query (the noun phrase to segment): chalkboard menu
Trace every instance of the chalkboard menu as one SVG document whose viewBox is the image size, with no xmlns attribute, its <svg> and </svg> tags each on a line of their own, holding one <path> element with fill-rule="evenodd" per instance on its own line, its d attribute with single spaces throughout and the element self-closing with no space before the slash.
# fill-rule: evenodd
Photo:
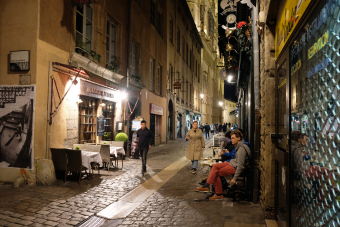
<svg viewBox="0 0 340 227">
<path fill-rule="evenodd" d="M 104 117 L 97 117 L 97 136 L 104 136 L 105 127 L 104 122 Z"/>
</svg>

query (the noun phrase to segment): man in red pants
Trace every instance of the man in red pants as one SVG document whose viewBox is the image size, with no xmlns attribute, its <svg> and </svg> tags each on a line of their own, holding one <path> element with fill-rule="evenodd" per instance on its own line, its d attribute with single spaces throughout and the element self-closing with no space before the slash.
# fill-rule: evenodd
<svg viewBox="0 0 340 227">
<path fill-rule="evenodd" d="M 216 194 L 208 199 L 210 200 L 224 199 L 223 192 L 222 183 L 220 177 L 234 175 L 233 179 L 228 183 L 231 185 L 235 184 L 237 179 L 246 167 L 249 165 L 251 153 L 249 147 L 244 143 L 243 139 L 243 135 L 240 130 L 235 130 L 231 132 L 231 139 L 232 143 L 235 147 L 236 153 L 236 157 L 229 162 L 214 164 L 207 180 L 207 183 L 199 188 L 195 189 L 195 191 L 202 192 L 208 192 L 210 185 L 214 185 Z"/>
</svg>

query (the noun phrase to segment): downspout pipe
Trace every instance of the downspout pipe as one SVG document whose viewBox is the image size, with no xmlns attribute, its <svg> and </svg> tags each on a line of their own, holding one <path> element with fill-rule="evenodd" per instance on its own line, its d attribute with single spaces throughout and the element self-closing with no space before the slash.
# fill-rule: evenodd
<svg viewBox="0 0 340 227">
<path fill-rule="evenodd" d="M 259 181 L 260 175 L 259 171 L 260 151 L 260 113 L 259 115 L 260 107 L 260 76 L 259 71 L 260 73 L 259 52 L 259 36 L 257 30 L 258 12 L 259 4 L 258 0 L 256 0 L 256 4 L 253 8 L 252 13 L 253 23 L 252 21 L 253 39 L 253 58 L 254 68 L 253 89 L 253 94 L 254 104 L 252 116 L 252 128 L 254 131 L 253 137 L 254 144 L 253 149 L 254 147 L 254 161 L 253 165 L 254 169 L 253 194 L 253 202 L 258 204 L 259 192 Z"/>
<path fill-rule="evenodd" d="M 129 84 L 130 72 L 129 68 L 130 62 L 129 63 L 130 57 L 130 51 L 131 33 L 131 0 L 128 0 L 128 13 L 127 32 L 127 67 L 127 78 L 126 85 L 127 91 L 129 88 Z M 131 154 L 130 153 L 129 138 L 129 119 L 126 119 L 127 123 L 127 134 L 128 138 L 127 147 L 127 155 Z M 129 100 L 127 95 L 126 102 L 126 112 L 128 109 L 128 104 Z M 126 116 L 128 116 L 127 114 Z"/>
</svg>

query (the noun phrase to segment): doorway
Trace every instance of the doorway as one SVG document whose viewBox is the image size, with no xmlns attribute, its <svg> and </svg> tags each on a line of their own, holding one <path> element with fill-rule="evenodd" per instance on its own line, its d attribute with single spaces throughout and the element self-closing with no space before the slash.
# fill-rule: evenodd
<svg viewBox="0 0 340 227">
<path fill-rule="evenodd" d="M 289 169 L 288 160 L 289 156 L 288 153 L 289 149 L 288 140 L 289 130 L 289 126 L 287 118 L 289 118 L 289 108 L 286 107 L 289 106 L 289 96 L 287 90 L 289 90 L 289 85 L 287 81 L 289 81 L 289 77 L 288 58 L 283 58 L 277 63 L 276 76 L 276 113 L 275 156 L 275 217 L 280 227 L 288 227 L 290 218 L 289 217 L 290 213 L 289 194 Z"/>
<path fill-rule="evenodd" d="M 155 137 L 155 123 L 156 115 L 152 114 L 150 114 L 150 130 L 153 134 Z M 155 143 L 155 138 L 153 138 L 152 140 L 152 144 L 154 147 Z"/>
<path fill-rule="evenodd" d="M 168 111 L 168 131 L 167 136 L 168 134 L 168 139 L 172 140 L 174 139 L 173 132 L 173 104 L 172 100 L 169 100 Z"/>
<path fill-rule="evenodd" d="M 177 138 L 182 138 L 182 115 L 180 112 L 177 117 Z"/>
</svg>

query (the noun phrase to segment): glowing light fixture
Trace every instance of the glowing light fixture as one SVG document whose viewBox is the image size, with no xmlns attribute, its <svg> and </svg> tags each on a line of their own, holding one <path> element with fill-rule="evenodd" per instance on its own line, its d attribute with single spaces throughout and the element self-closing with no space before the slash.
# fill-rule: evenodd
<svg viewBox="0 0 340 227">
<path fill-rule="evenodd" d="M 127 98 L 127 93 L 124 91 L 122 91 L 121 94 L 121 99 L 123 100 Z"/>
<path fill-rule="evenodd" d="M 203 99 L 204 95 L 205 94 L 200 94 L 201 99 Z"/>
<path fill-rule="evenodd" d="M 219 104 L 221 107 L 223 104 L 223 102 L 220 101 Z"/>
</svg>

